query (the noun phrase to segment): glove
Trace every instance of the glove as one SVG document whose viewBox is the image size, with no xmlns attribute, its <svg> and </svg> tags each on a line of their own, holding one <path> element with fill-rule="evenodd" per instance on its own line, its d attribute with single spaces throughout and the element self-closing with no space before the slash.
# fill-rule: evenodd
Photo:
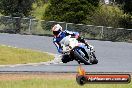
<svg viewBox="0 0 132 88">
<path fill-rule="evenodd" d="M 59 50 L 58 48 L 58 52 L 62 54 L 63 52 L 64 51 L 60 48 Z"/>
<path fill-rule="evenodd" d="M 84 38 L 80 37 L 78 37 L 77 40 L 83 43 L 85 43 L 85 42 Z"/>
<path fill-rule="evenodd" d="M 75 38 L 78 39 L 79 37 L 79 33 L 77 31 L 75 34 Z"/>
</svg>

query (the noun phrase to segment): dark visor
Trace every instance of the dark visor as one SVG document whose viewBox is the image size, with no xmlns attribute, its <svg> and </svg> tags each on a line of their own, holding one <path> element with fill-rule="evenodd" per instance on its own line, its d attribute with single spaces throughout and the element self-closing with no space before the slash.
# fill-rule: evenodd
<svg viewBox="0 0 132 88">
<path fill-rule="evenodd" d="M 61 32 L 59 31 L 53 31 L 54 36 L 55 35 L 57 35 Z"/>
</svg>

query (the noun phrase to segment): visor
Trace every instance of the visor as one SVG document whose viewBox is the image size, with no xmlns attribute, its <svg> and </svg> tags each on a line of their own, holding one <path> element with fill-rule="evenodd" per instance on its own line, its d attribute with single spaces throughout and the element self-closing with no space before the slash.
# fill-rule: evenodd
<svg viewBox="0 0 132 88">
<path fill-rule="evenodd" d="M 61 32 L 59 31 L 53 31 L 54 36 L 55 35 L 57 35 Z"/>
</svg>

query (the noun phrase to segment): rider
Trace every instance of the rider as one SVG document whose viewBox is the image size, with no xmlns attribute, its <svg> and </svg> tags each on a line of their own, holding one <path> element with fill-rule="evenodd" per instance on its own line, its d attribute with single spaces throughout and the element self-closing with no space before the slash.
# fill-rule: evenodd
<svg viewBox="0 0 132 88">
<path fill-rule="evenodd" d="M 84 39 L 80 37 L 78 32 L 74 32 L 66 30 L 63 31 L 61 26 L 58 24 L 57 24 L 53 26 L 52 31 L 54 35 L 53 42 L 56 46 L 59 53 L 63 53 L 63 52 L 60 42 L 63 38 L 69 35 L 73 36 L 79 41 L 86 44 L 87 45 L 88 45 Z"/>
<path fill-rule="evenodd" d="M 66 30 L 63 31 L 61 26 L 58 24 L 57 24 L 52 27 L 52 31 L 54 35 L 53 42 L 57 48 L 58 52 L 62 54 L 63 54 L 63 52 L 60 42 L 63 38 L 69 35 L 73 36 L 74 37 L 79 41 L 83 43 L 85 43 L 86 46 L 88 46 L 88 45 L 83 38 L 80 37 L 78 32 L 74 32 Z M 64 63 L 66 63 L 70 61 L 66 58 L 70 58 L 71 60 L 71 58 L 65 55 L 63 55 L 61 61 Z M 66 61 L 66 59 L 67 59 L 67 60 Z"/>
</svg>

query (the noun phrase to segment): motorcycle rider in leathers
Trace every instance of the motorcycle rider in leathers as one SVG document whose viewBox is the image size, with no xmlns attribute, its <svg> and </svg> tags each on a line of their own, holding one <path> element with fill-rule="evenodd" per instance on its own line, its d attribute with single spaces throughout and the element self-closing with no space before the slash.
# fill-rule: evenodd
<svg viewBox="0 0 132 88">
<path fill-rule="evenodd" d="M 78 41 L 83 43 L 87 46 L 88 46 L 87 42 L 82 38 L 80 37 L 78 32 L 74 32 L 66 30 L 63 31 L 61 26 L 58 24 L 57 24 L 52 27 L 53 36 L 54 34 L 53 42 L 55 45 L 59 53 L 63 54 L 63 50 L 61 46 L 60 41 L 65 37 L 69 35 L 71 35 L 71 36 L 76 38 Z M 71 58 L 72 60 L 72 57 L 70 57 L 63 55 L 61 60 L 62 60 L 63 63 L 67 63 Z M 68 61 L 68 59 L 69 59 L 69 60 Z"/>
</svg>

